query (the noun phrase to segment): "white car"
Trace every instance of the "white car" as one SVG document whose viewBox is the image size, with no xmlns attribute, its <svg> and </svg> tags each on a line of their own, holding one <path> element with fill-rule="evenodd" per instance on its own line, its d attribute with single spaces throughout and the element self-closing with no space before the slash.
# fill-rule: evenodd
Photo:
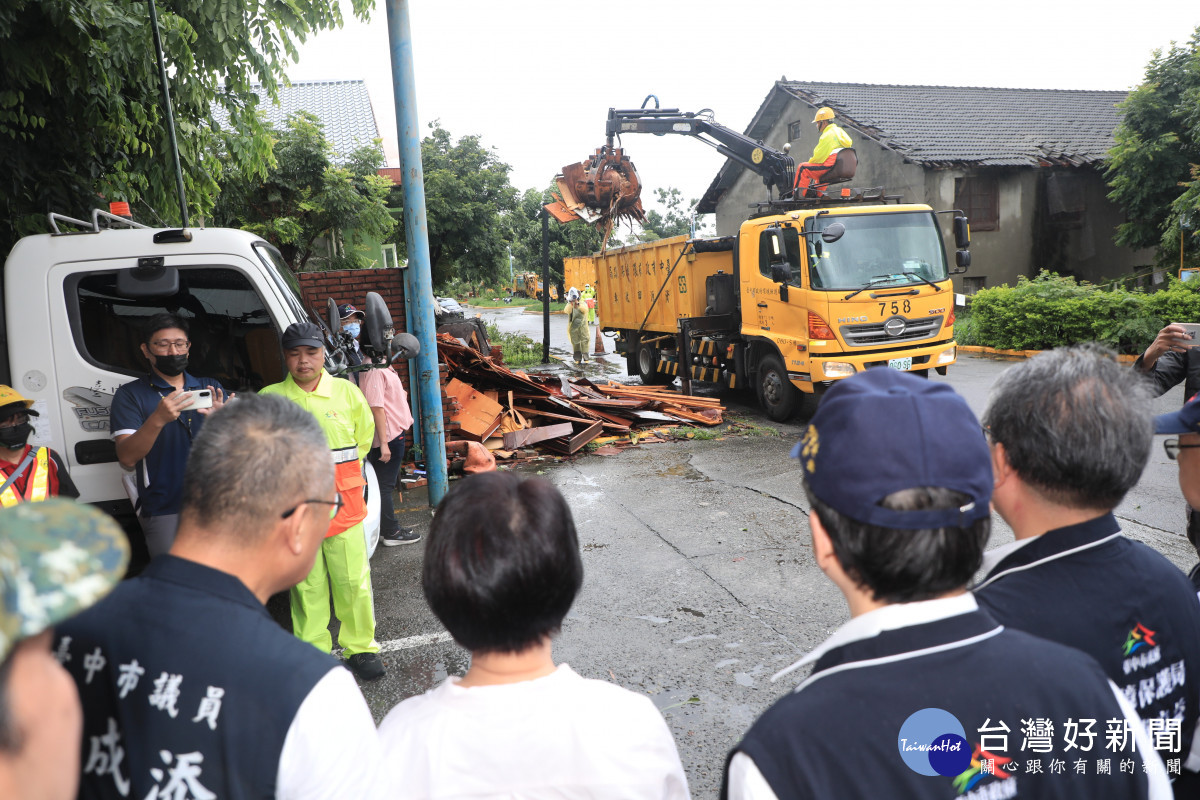
<svg viewBox="0 0 1200 800">
<path fill-rule="evenodd" d="M 463 313 L 463 309 L 456 299 L 451 297 L 438 297 L 437 300 L 439 305 L 448 313 Z"/>
</svg>

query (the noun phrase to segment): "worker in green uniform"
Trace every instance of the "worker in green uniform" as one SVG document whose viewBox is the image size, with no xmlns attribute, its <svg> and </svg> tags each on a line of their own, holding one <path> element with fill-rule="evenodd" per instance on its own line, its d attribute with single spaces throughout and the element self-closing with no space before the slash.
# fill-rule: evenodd
<svg viewBox="0 0 1200 800">
<path fill-rule="evenodd" d="M 289 376 L 284 381 L 262 388 L 261 394 L 280 394 L 313 413 L 323 430 L 335 460 L 335 485 L 340 501 L 313 568 L 306 579 L 289 591 L 294 635 L 327 653 L 333 649 L 329 629 L 329 596 L 332 588 L 334 612 L 341 623 L 338 640 L 351 671 L 363 681 L 382 677 L 385 672 L 375 637 L 375 622 L 369 560 L 362 523 L 367 513 L 362 461 L 371 448 L 375 427 L 371 409 L 360 390 L 352 382 L 332 376 L 324 368 L 324 344 L 319 327 L 312 323 L 294 323 L 285 330 L 282 341 Z"/>
<path fill-rule="evenodd" d="M 572 346 L 575 363 L 587 363 L 588 333 L 587 314 L 578 289 L 571 287 L 567 294 L 568 302 L 565 311 L 568 318 L 568 333 Z"/>
<path fill-rule="evenodd" d="M 803 196 L 805 190 L 810 184 L 821 183 L 821 179 L 835 162 L 838 150 L 854 146 L 852 140 L 848 134 L 834 122 L 834 111 L 828 107 L 822 107 L 817 111 L 814 120 L 819 132 L 818 142 L 809 161 L 799 166 L 796 177 L 797 196 Z M 825 169 L 810 169 L 814 167 L 821 167 Z"/>
<path fill-rule="evenodd" d="M 587 321 L 588 325 L 595 324 L 596 319 L 595 308 L 595 291 L 590 283 L 585 283 L 584 289 L 580 293 L 581 298 L 586 309 L 587 317 Z"/>
</svg>

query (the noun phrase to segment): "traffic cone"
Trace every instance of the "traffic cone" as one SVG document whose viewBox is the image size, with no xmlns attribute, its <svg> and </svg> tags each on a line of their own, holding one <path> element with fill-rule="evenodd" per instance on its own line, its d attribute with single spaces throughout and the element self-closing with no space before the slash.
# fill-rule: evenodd
<svg viewBox="0 0 1200 800">
<path fill-rule="evenodd" d="M 594 346 L 594 354 L 598 355 L 601 354 L 606 354 L 606 352 L 602 339 L 601 331 L 598 319 L 597 318 Z"/>
</svg>

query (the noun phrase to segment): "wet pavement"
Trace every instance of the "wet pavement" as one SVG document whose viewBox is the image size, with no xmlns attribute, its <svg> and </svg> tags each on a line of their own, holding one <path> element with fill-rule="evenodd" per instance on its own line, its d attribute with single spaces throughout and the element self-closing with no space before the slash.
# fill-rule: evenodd
<svg viewBox="0 0 1200 800">
<path fill-rule="evenodd" d="M 760 434 L 643 445 L 609 457 L 592 455 L 522 468 L 550 479 L 570 502 L 577 525 L 585 570 L 585 585 L 554 646 L 555 657 L 586 677 L 609 681 L 650 697 L 662 710 L 675 737 L 694 797 L 712 797 L 718 792 L 725 755 L 756 717 L 808 674 L 806 668 L 772 684 L 771 677 L 821 642 L 849 617 L 840 593 L 820 572 L 811 556 L 805 503 L 796 466 L 787 453 L 802 431 L 804 419 L 782 425 L 770 422 L 753 407 L 750 394 L 722 394 L 730 413 L 760 427 Z M 449 641 L 422 599 L 419 583 L 423 544 L 379 549 L 372 561 L 379 639 L 384 645 L 388 676 L 362 688 L 377 721 L 398 702 L 468 668 L 468 655 Z M 1146 475 L 1117 511 L 1127 533 L 1156 547 L 1184 569 L 1197 560 L 1183 536 L 1183 507 L 1174 470 L 1157 440 Z M 981 413 L 992 382 L 1011 363 L 964 356 L 946 378 Z M 529 327 L 540 342 L 541 318 L 507 309 L 495 316 L 503 330 Z M 427 532 L 430 516 L 415 492 L 406 499 L 403 523 Z M 1156 401 L 1157 412 L 1177 408 L 1183 397 L 1178 390 Z M 1011 541 L 1011 532 L 997 518 L 992 545 Z M 623 372 L 623 360 L 609 355 L 610 363 L 590 368 Z M 561 340 L 554 348 L 565 354 L 565 321 L 556 316 Z"/>
</svg>

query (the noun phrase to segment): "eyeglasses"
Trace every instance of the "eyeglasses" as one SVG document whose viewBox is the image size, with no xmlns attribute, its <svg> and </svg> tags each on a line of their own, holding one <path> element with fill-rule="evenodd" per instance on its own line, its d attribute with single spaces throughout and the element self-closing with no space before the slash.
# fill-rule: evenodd
<svg viewBox="0 0 1200 800">
<path fill-rule="evenodd" d="M 1164 449 L 1168 458 L 1173 461 L 1177 459 L 1180 450 L 1192 448 L 1200 448 L 1200 444 L 1181 444 L 1177 438 L 1168 439 L 1163 442 Z"/>
<path fill-rule="evenodd" d="M 191 342 L 186 340 L 157 340 L 149 343 L 151 350 L 157 353 L 168 353 L 174 351 L 181 353 L 186 353 L 190 350 Z"/>
<path fill-rule="evenodd" d="M 2 421 L 0 421 L 0 428 L 7 427 L 14 427 L 23 424 L 28 423 L 30 419 L 29 415 L 25 413 L 17 413 Z"/>
<path fill-rule="evenodd" d="M 343 498 L 339 493 L 335 493 L 335 497 L 333 500 L 313 499 L 302 501 L 281 514 L 281 519 L 287 519 L 293 515 L 302 505 L 313 504 L 326 504 L 332 506 L 329 517 L 330 521 L 334 519 L 344 504 Z"/>
</svg>

